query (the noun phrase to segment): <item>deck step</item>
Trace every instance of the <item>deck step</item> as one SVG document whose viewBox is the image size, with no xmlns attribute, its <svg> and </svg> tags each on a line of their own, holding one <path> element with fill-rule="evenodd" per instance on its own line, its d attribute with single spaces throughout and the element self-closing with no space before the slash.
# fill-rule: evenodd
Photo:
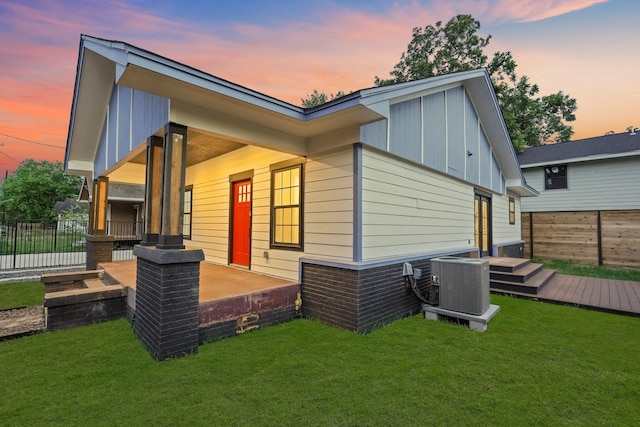
<svg viewBox="0 0 640 427">
<path fill-rule="evenodd" d="M 519 283 L 525 283 L 529 279 L 536 275 L 543 268 L 543 264 L 528 263 L 522 265 L 516 270 L 511 272 L 490 270 L 490 276 L 491 280 L 510 282 Z"/>
<path fill-rule="evenodd" d="M 555 275 L 555 271 L 551 270 L 546 270 L 542 264 L 532 263 L 528 259 L 512 258 L 490 258 L 490 289 L 493 291 L 527 295 L 537 295 L 544 287 Z"/>
<path fill-rule="evenodd" d="M 490 271 L 513 272 L 524 267 L 529 264 L 530 264 L 530 260 L 522 258 L 515 258 L 501 257 L 497 258 L 490 258 Z"/>
<path fill-rule="evenodd" d="M 551 280 L 555 275 L 555 270 L 540 269 L 536 274 L 530 277 L 525 282 L 517 282 L 491 279 L 490 284 L 491 291 L 504 291 L 532 295 L 538 294 Z"/>
</svg>

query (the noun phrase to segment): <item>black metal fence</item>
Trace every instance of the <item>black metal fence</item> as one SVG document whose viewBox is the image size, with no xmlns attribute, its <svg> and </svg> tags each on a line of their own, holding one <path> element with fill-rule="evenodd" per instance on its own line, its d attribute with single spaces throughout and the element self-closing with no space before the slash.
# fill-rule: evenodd
<svg viewBox="0 0 640 427">
<path fill-rule="evenodd" d="M 0 270 L 24 269 L 50 267 L 82 265 L 86 263 L 86 242 L 85 237 L 88 230 L 88 224 L 86 220 L 60 220 L 48 222 L 37 222 L 18 220 L 1 220 L 0 225 Z M 134 258 L 132 249 L 134 245 L 140 242 L 142 231 L 142 223 L 131 221 L 109 221 L 108 226 L 109 234 L 115 236 L 113 259 L 118 260 L 130 259 Z"/>
<path fill-rule="evenodd" d="M 107 233 L 115 237 L 113 256 L 113 261 L 131 259 L 136 258 L 133 254 L 133 248 L 135 245 L 140 243 L 143 229 L 143 221 L 108 221 L 107 226 Z"/>
</svg>

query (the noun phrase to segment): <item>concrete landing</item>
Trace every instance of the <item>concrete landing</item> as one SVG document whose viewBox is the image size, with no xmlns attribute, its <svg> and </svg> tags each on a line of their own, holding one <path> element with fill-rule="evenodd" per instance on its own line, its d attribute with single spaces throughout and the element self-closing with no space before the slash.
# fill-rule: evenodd
<svg viewBox="0 0 640 427">
<path fill-rule="evenodd" d="M 443 309 L 439 307 L 432 306 L 425 304 L 422 308 L 424 313 L 425 319 L 432 320 L 443 320 L 443 317 L 454 318 L 464 320 L 469 322 L 469 328 L 472 330 L 482 332 L 486 331 L 488 322 L 499 312 L 500 306 L 491 304 L 487 310 L 481 316 Z"/>
</svg>

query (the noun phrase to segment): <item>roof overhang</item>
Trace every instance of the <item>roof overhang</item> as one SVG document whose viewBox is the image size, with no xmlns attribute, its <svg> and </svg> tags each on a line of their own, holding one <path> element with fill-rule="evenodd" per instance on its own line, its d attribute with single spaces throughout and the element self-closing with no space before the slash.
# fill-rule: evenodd
<svg viewBox="0 0 640 427">
<path fill-rule="evenodd" d="M 528 164 L 521 164 L 521 168 L 525 169 L 548 166 L 549 165 L 565 164 L 585 162 L 594 161 L 598 161 L 640 156 L 640 150 L 613 154 L 603 154 L 587 156 L 553 160 L 551 161 L 540 162 Z"/>
<path fill-rule="evenodd" d="M 170 116 L 167 121 L 176 117 L 185 118 L 184 112 L 197 111 L 200 116 L 221 117 L 229 123 L 237 122 L 243 124 L 243 128 L 257 130 L 241 134 L 243 143 L 265 145 L 265 135 L 275 141 L 288 141 L 285 150 L 305 155 L 309 138 L 382 119 L 378 113 L 362 105 L 358 94 L 346 97 L 339 102 L 308 110 L 268 96 L 122 42 L 105 40 L 84 35 L 81 38 L 65 158 L 65 167 L 68 173 L 91 176 L 93 171 L 93 162 L 100 142 L 102 125 L 105 119 L 114 83 L 170 99 Z"/>
</svg>

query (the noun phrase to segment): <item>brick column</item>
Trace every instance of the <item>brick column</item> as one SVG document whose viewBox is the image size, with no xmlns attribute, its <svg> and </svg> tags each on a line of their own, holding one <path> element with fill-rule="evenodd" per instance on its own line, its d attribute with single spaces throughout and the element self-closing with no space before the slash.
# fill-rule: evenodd
<svg viewBox="0 0 640 427">
<path fill-rule="evenodd" d="M 160 249 L 138 245 L 134 249 L 134 253 L 137 257 L 136 306 L 134 329 L 138 338 L 157 361 L 186 355 L 197 352 L 198 346 L 199 304 L 198 300 L 199 292 L 200 263 L 204 258 L 203 250 L 170 249 Z"/>
<path fill-rule="evenodd" d="M 111 235 L 100 234 L 96 235 L 92 234 L 86 234 L 86 270 L 95 270 L 98 263 L 107 262 L 112 262 L 115 237 Z"/>
</svg>

